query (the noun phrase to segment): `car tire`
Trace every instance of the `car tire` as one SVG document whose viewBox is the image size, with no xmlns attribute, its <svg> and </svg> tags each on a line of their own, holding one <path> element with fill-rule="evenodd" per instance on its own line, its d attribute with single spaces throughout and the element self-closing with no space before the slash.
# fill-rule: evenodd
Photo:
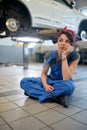
<svg viewBox="0 0 87 130">
<path fill-rule="evenodd" d="M 4 28 L 0 29 L 2 33 L 4 31 L 6 32 L 6 36 L 20 36 L 27 32 L 31 25 L 31 20 L 29 14 L 29 12 L 24 8 L 20 5 L 19 5 L 15 2 L 13 2 L 11 3 L 6 6 L 6 3 L 0 5 L 0 10 L 1 12 L 3 7 L 4 9 L 4 10 L 1 14 L 0 12 L 0 16 L 2 20 L 1 24 L 2 22 L 3 27 Z"/>
</svg>

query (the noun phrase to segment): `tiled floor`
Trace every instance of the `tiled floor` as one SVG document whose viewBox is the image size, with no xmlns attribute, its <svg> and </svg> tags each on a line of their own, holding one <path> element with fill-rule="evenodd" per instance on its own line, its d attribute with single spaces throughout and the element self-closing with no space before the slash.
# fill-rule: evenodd
<svg viewBox="0 0 87 130">
<path fill-rule="evenodd" d="M 20 87 L 20 80 L 24 77 L 36 77 L 40 76 L 41 71 L 42 67 L 42 64 L 34 64 L 36 63 L 28 65 L 30 66 L 28 70 L 24 70 L 23 67 L 17 66 L 10 66 L 6 67 L 2 66 L 0 68 L 0 130 L 87 130 L 87 65 L 79 65 L 75 73 L 73 78 L 74 78 L 77 87 L 75 91 L 75 92 L 71 98 L 71 104 L 69 108 L 65 108 L 62 106 L 56 103 L 47 103 L 41 104 L 36 100 L 32 99 L 28 97 L 23 94 L 23 91 Z"/>
</svg>

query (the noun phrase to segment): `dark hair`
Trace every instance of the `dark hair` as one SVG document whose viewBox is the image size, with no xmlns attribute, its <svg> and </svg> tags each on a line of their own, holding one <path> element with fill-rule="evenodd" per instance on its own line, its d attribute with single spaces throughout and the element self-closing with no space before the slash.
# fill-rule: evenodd
<svg viewBox="0 0 87 130">
<path fill-rule="evenodd" d="M 68 38 L 70 41 L 70 43 L 73 47 L 75 45 L 76 37 L 75 33 L 73 33 L 75 32 L 69 29 L 66 28 L 68 27 L 65 27 L 59 31 L 58 34 L 58 38 L 61 34 L 65 34 Z"/>
<path fill-rule="evenodd" d="M 72 36 L 69 32 L 63 32 L 59 35 L 64 34 L 65 34 L 69 40 L 71 45 L 73 46 L 74 42 L 74 40 Z"/>
</svg>

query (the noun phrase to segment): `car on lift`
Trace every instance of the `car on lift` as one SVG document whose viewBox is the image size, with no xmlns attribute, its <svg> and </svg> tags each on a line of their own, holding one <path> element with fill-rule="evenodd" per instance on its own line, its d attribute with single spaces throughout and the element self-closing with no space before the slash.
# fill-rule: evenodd
<svg viewBox="0 0 87 130">
<path fill-rule="evenodd" d="M 35 37 L 39 36 L 45 39 L 51 39 L 56 38 L 49 31 L 49 35 L 47 35 L 47 31 L 44 34 L 44 30 L 58 30 L 66 26 L 74 31 L 77 35 L 79 39 L 85 39 L 87 38 L 86 33 L 87 35 L 87 17 L 83 15 L 78 11 L 77 11 L 75 7 L 76 3 L 74 0 L 0 0 L 0 38 L 9 37 L 17 37 L 31 36 Z M 42 32 L 42 33 L 39 32 L 43 31 Z"/>
</svg>

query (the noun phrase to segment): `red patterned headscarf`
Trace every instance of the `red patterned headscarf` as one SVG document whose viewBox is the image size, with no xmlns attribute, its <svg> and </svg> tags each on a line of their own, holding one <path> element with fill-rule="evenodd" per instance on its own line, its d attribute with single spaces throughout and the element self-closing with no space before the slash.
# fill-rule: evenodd
<svg viewBox="0 0 87 130">
<path fill-rule="evenodd" d="M 76 37 L 75 33 L 73 33 L 75 32 L 69 29 L 66 28 L 68 27 L 64 27 L 64 28 L 59 31 L 61 32 L 58 32 L 58 38 L 61 34 L 66 33 L 70 34 L 71 38 L 72 36 L 73 42 L 72 40 L 73 43 L 71 44 L 75 45 Z M 69 37 L 68 36 L 68 38 L 69 38 Z"/>
</svg>

